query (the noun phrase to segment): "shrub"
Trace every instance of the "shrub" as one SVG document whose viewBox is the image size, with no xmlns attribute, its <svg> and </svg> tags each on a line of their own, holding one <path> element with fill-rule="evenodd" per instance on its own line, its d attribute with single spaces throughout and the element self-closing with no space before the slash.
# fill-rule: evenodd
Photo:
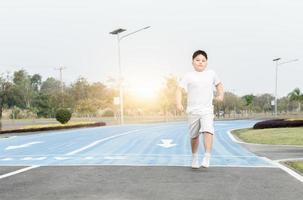
<svg viewBox="0 0 303 200">
<path fill-rule="evenodd" d="M 296 120 L 278 119 L 273 119 L 275 120 L 270 120 L 262 121 L 257 123 L 252 127 L 255 129 L 275 128 L 290 127 L 298 127 L 303 126 L 303 120 Z"/>
<path fill-rule="evenodd" d="M 70 119 L 72 114 L 71 111 L 70 111 L 67 109 L 58 109 L 56 112 L 56 120 L 60 122 L 62 124 L 63 124 L 67 123 Z"/>
<path fill-rule="evenodd" d="M 112 110 L 108 109 L 104 111 L 102 115 L 104 117 L 113 117 L 114 116 L 114 112 Z"/>
</svg>

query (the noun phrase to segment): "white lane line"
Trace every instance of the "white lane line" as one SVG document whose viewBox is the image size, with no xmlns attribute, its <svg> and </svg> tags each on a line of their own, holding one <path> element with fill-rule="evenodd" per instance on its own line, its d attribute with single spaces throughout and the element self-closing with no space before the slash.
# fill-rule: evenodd
<svg viewBox="0 0 303 200">
<path fill-rule="evenodd" d="M 1 179 L 11 176 L 18 174 L 23 172 L 28 171 L 32 169 L 40 167 L 39 165 L 36 165 L 28 167 L 15 171 L 2 175 L 0 175 L 0 179 Z"/>
<path fill-rule="evenodd" d="M 274 165 L 278 167 L 282 170 L 289 174 L 298 180 L 303 183 L 303 176 L 302 176 L 291 169 L 276 161 L 271 160 L 268 158 L 264 157 L 265 160 L 269 160 L 267 161 L 270 162 Z"/>
<path fill-rule="evenodd" d="M 3 158 L 5 159 L 1 159 L 1 161 L 10 161 L 14 159 L 12 158 Z"/>
<path fill-rule="evenodd" d="M 123 160 L 128 158 L 125 156 L 105 156 L 104 159 L 115 160 Z"/>
<path fill-rule="evenodd" d="M 43 143 L 45 142 L 39 141 L 35 141 L 33 142 L 27 143 L 22 145 L 10 146 L 9 145 L 6 149 L 5 147 L 5 150 L 11 150 L 16 149 L 29 147 L 35 144 Z"/>
<path fill-rule="evenodd" d="M 20 160 L 44 160 L 48 157 L 35 157 L 37 158 L 31 157 L 25 157 Z"/>
<path fill-rule="evenodd" d="M 69 157 L 54 157 L 54 159 L 59 160 L 67 160 L 71 158 Z"/>
<path fill-rule="evenodd" d="M 142 130 L 131 130 L 133 131 L 128 131 L 121 134 L 119 134 L 112 136 L 101 139 L 91 143 L 92 144 L 90 144 L 79 149 L 73 151 L 66 154 L 64 155 L 73 155 L 80 152 L 84 151 L 97 145 L 102 142 L 118 137 L 130 134 L 131 133 L 133 133 L 141 131 Z"/>
<path fill-rule="evenodd" d="M 274 161 L 266 157 L 260 157 L 264 160 L 270 163 L 284 171 L 295 178 L 301 182 L 303 182 L 303 176 L 302 176 L 289 168 L 279 163 L 279 159 L 278 161 Z M 232 130 L 231 130 L 227 132 L 229 136 L 234 142 L 239 143 L 246 144 L 250 144 L 252 143 L 247 143 L 236 140 L 232 134 L 231 133 Z M 262 144 L 253 144 L 256 145 L 264 145 Z M 287 146 L 285 145 L 278 145 L 281 146 Z"/>
</svg>

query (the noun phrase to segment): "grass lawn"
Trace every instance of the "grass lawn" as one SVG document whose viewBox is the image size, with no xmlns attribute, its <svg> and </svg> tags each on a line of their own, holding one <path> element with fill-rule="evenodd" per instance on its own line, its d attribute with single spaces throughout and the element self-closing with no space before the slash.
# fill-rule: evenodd
<svg viewBox="0 0 303 200">
<path fill-rule="evenodd" d="M 287 165 L 294 169 L 303 174 L 303 160 L 299 160 L 301 161 L 291 161 L 285 162 Z"/>
<path fill-rule="evenodd" d="M 275 144 L 296 145 L 303 145 L 303 127 L 297 127 L 295 128 L 282 128 L 260 129 L 241 129 L 232 131 L 232 135 L 233 134 L 242 140 L 242 141 L 250 143 L 267 144 Z"/>
</svg>

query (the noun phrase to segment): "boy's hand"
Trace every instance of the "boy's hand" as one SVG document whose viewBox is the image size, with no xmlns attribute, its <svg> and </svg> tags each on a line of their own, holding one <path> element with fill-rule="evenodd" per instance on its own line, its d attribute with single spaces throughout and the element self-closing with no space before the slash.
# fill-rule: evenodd
<svg viewBox="0 0 303 200">
<path fill-rule="evenodd" d="M 179 111 L 183 111 L 184 109 L 183 105 L 181 104 L 177 104 L 177 108 Z"/>
<path fill-rule="evenodd" d="M 224 97 L 222 96 L 224 95 L 219 95 L 214 98 L 214 99 L 219 102 L 223 102 Z"/>
</svg>

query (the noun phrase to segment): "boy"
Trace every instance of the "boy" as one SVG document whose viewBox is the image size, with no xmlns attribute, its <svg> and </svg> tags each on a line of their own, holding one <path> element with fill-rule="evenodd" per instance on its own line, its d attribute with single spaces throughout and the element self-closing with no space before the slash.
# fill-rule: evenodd
<svg viewBox="0 0 303 200">
<path fill-rule="evenodd" d="M 224 97 L 223 86 L 215 72 L 213 70 L 207 69 L 207 62 L 208 58 L 206 52 L 201 50 L 199 50 L 193 53 L 192 59 L 192 63 L 194 70 L 185 74 L 180 83 L 176 93 L 177 109 L 183 112 L 182 99 L 182 92 L 184 89 L 187 94 L 187 109 L 189 128 L 189 132 L 191 140 L 192 160 L 192 168 L 196 169 L 200 167 L 198 156 L 199 137 L 200 133 L 204 133 L 204 143 L 205 153 L 201 165 L 206 168 L 209 167 L 213 138 L 214 131 L 213 120 L 214 118 L 212 101 L 214 100 L 222 102 Z M 214 99 L 213 92 L 214 86 L 216 89 L 216 95 Z"/>
</svg>

